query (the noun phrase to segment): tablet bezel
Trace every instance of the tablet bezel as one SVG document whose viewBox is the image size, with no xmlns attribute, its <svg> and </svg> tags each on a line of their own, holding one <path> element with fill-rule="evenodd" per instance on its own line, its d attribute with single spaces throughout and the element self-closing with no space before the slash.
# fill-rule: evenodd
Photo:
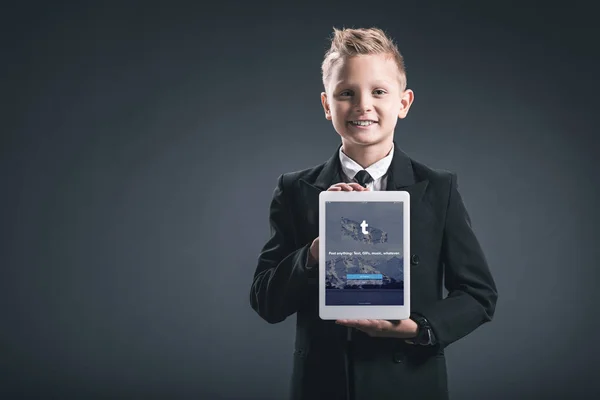
<svg viewBox="0 0 600 400">
<path fill-rule="evenodd" d="M 410 194 L 405 191 L 322 191 L 319 196 L 319 315 L 322 320 L 356 319 L 375 319 L 398 320 L 408 319 L 410 315 Z M 325 305 L 326 286 L 325 282 L 326 272 L 325 268 L 326 260 L 326 212 L 325 202 L 365 202 L 396 202 L 401 201 L 403 205 L 403 243 L 404 291 L 404 305 L 387 305 L 333 306 Z"/>
</svg>

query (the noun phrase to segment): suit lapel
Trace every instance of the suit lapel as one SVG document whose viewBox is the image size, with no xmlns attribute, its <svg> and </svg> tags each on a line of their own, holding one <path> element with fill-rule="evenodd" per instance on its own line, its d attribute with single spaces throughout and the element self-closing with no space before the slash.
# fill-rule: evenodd
<svg viewBox="0 0 600 400">
<path fill-rule="evenodd" d="M 411 206 L 416 205 L 420 202 L 428 184 L 428 180 L 417 181 L 415 177 L 414 171 L 411 159 L 394 143 L 394 155 L 392 162 L 388 171 L 386 191 L 406 191 L 410 194 L 411 202 Z"/>
<path fill-rule="evenodd" d="M 411 159 L 395 145 L 394 156 L 392 163 L 389 168 L 387 186 L 386 190 L 407 191 L 410 196 L 410 221 L 411 253 L 418 249 L 418 243 L 416 239 L 420 238 L 419 232 L 424 231 L 430 220 L 430 209 L 423 200 L 423 196 L 429 183 L 429 180 L 417 180 Z"/>
<path fill-rule="evenodd" d="M 300 178 L 300 198 L 303 199 L 307 208 L 306 210 L 307 234 L 311 240 L 318 236 L 319 226 L 319 194 L 323 191 L 327 190 L 330 186 L 336 183 L 342 182 L 341 167 L 339 157 L 339 145 L 336 151 L 324 165 L 321 171 L 313 183 Z"/>
<path fill-rule="evenodd" d="M 311 183 L 302 179 L 301 181 L 309 188 L 316 192 L 317 196 L 320 192 L 328 189 L 332 185 L 336 183 L 342 182 L 341 167 L 339 157 L 339 152 L 340 144 L 336 151 L 324 165 L 321 171 L 313 183 Z"/>
</svg>

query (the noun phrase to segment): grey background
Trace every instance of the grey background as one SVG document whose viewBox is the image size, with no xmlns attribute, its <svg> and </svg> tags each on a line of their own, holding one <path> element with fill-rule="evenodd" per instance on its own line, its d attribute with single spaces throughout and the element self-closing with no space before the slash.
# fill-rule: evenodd
<svg viewBox="0 0 600 400">
<path fill-rule="evenodd" d="M 454 399 L 590 398 L 600 394 L 600 382 L 597 378 L 598 220 L 597 91 L 598 30 L 594 12 L 573 0 L 557 8 L 520 3 L 518 7 L 477 3 L 389 5 L 348 1 L 327 5 L 219 1 L 207 4 L 138 2 L 116 7 L 100 3 L 32 2 L 4 5 L 1 14 L 2 122 L 0 149 L 1 315 L 0 396 L 6 398 L 283 399 L 288 389 L 295 318 L 269 326 L 251 310 L 248 297 L 258 253 L 268 237 L 268 205 L 279 174 L 321 163 L 335 152 L 339 139 L 320 108 L 320 62 L 333 26 L 381 26 L 396 39 L 406 59 L 409 85 L 417 96 L 407 119 L 399 122 L 395 137 L 405 152 L 430 166 L 457 171 L 462 193 L 501 293 L 494 321 L 447 349 L 451 393 Z"/>
</svg>

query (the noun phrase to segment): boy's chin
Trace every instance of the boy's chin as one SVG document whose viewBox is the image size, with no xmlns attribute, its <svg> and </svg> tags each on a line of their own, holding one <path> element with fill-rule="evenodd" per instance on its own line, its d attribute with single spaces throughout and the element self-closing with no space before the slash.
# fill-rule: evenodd
<svg viewBox="0 0 600 400">
<path fill-rule="evenodd" d="M 353 132 L 351 133 L 347 132 L 340 136 L 342 137 L 343 141 L 349 144 L 361 146 L 369 146 L 379 144 L 386 141 L 387 137 L 383 135 L 372 132 L 358 134 Z"/>
</svg>

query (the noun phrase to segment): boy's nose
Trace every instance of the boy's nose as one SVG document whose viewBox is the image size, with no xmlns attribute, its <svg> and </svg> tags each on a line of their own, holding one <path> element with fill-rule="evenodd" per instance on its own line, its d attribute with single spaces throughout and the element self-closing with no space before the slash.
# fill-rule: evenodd
<svg viewBox="0 0 600 400">
<path fill-rule="evenodd" d="M 366 112 L 371 111 L 372 105 L 370 101 L 367 96 L 363 96 L 359 98 L 357 98 L 357 103 L 356 101 L 355 108 L 356 112 Z"/>
</svg>

